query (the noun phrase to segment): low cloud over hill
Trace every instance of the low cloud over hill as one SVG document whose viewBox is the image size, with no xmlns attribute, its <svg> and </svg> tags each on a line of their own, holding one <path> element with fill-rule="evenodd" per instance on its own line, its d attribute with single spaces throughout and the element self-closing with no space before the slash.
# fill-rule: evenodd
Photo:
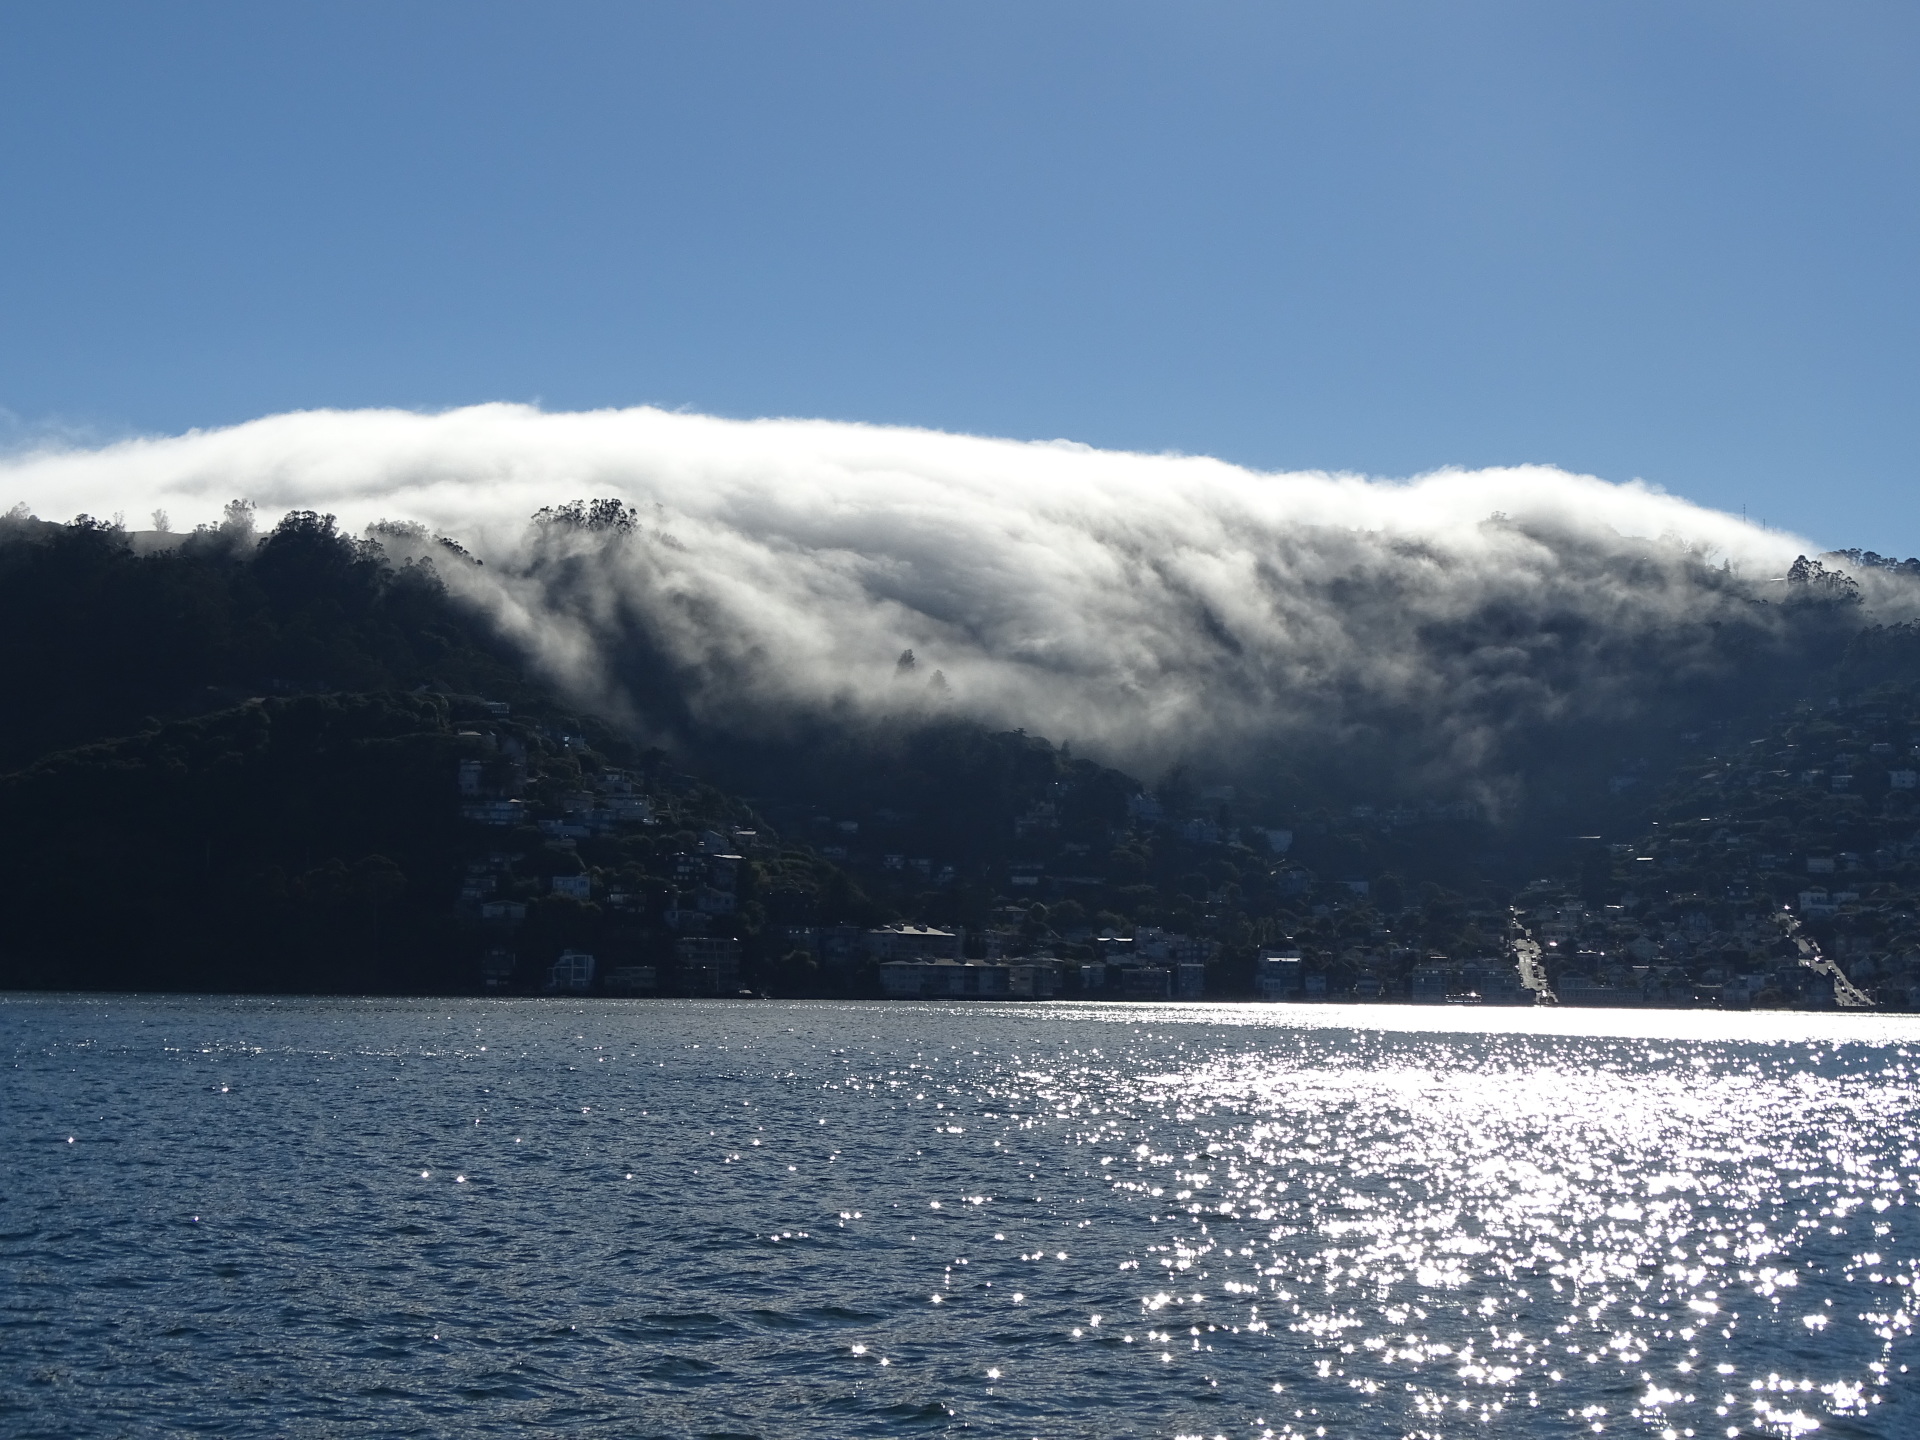
<svg viewBox="0 0 1920 1440">
<path fill-rule="evenodd" d="M 1469 795 L 1496 809 L 1520 802 L 1549 761 L 1582 745 L 1617 752 L 1637 726 L 1665 724 L 1833 657 L 1864 625 L 1909 621 L 1920 607 L 1920 587 L 1901 571 L 1852 565 L 1847 579 L 1792 562 L 1815 547 L 1669 496 L 1542 467 L 1440 472 L 1400 484 L 1327 474 L 1260 474 L 1205 458 L 1104 453 L 1064 442 L 1032 444 L 828 422 L 723 420 L 642 409 L 574 415 L 492 404 L 443 414 L 313 411 L 178 437 L 17 457 L 0 469 L 0 504 L 18 499 L 42 515 L 169 512 L 182 527 L 245 495 L 268 521 L 289 508 L 334 512 L 353 527 L 392 521 L 380 538 L 396 554 L 421 547 L 411 525 L 459 539 L 481 565 L 429 546 L 447 583 L 481 607 L 575 697 L 654 737 L 722 736 L 775 741 L 815 727 L 941 712 L 1036 731 L 1148 774 L 1181 760 L 1226 779 L 1339 774 L 1384 793 Z"/>
</svg>

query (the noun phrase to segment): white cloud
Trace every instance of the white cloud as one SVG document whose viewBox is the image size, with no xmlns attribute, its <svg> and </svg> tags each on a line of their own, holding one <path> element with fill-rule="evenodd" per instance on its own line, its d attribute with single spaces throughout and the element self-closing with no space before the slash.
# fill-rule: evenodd
<svg viewBox="0 0 1920 1440">
<path fill-rule="evenodd" d="M 1780 574 L 1806 543 L 1652 490 L 1536 466 L 1434 473 L 1401 483 L 1322 473 L 1261 474 L 1206 458 L 1142 455 L 829 422 L 725 420 L 646 409 L 570 414 L 490 404 L 433 415 L 388 411 L 294 413 L 221 430 L 17 456 L 0 464 L 0 504 L 22 499 L 42 515 L 171 512 L 176 526 L 211 518 L 236 494 L 257 500 L 264 520 L 292 507 L 333 511 L 354 528 L 380 518 L 414 520 L 459 538 L 489 563 L 450 579 L 497 613 L 581 693 L 604 695 L 627 679 L 637 639 L 671 659 L 690 705 L 714 721 L 744 726 L 823 705 L 880 713 L 922 694 L 921 679 L 896 681 L 895 657 L 911 647 L 921 678 L 941 669 L 962 712 L 1078 742 L 1131 762 L 1410 717 L 1449 765 L 1481 765 L 1513 719 L 1632 704 L 1608 659 L 1628 640 L 1657 640 L 1667 665 L 1709 665 L 1705 621 L 1754 618 L 1746 587 L 1702 584 L 1709 563 L 1758 582 Z M 574 497 L 619 497 L 642 512 L 641 537 L 618 544 L 530 539 L 529 514 Z"/>
</svg>

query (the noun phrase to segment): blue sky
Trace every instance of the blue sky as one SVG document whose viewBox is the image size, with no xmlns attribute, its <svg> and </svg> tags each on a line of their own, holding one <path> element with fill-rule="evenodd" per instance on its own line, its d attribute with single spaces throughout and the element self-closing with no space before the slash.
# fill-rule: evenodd
<svg viewBox="0 0 1920 1440">
<path fill-rule="evenodd" d="M 0 4 L 0 440 L 181 431 L 293 408 L 528 400 L 558 409 L 649 403 L 729 415 L 821 416 L 1381 474 L 1528 461 L 1632 479 L 1841 544 L 1920 554 L 1914 479 L 1920 389 L 1920 9 L 1898 4 L 1028 4 Z"/>
</svg>

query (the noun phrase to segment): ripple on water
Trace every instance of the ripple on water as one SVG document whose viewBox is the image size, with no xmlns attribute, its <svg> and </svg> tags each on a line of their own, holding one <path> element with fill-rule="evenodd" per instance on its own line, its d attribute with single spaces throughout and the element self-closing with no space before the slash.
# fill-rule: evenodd
<svg viewBox="0 0 1920 1440">
<path fill-rule="evenodd" d="M 1911 1020 L 1719 1015 L 1497 1014 L 1269 1007 L 1047 1007 L 188 1000 L 11 996 L 0 1000 L 0 1031 L 14 1064 L 0 1124 L 0 1427 L 12 1433 L 197 1432 L 273 1426 L 288 1433 L 553 1431 L 822 1436 L 959 1431 L 1046 1436 L 1752 1435 L 1920 1433 L 1909 1371 L 1920 1246 L 1908 1190 L 1919 1162 Z"/>
</svg>

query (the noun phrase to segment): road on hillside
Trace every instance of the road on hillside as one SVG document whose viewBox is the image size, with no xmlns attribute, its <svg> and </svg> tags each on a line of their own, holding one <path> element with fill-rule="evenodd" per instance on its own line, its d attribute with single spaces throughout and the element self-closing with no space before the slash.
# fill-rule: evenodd
<svg viewBox="0 0 1920 1440">
<path fill-rule="evenodd" d="M 1802 933 L 1799 919 L 1782 911 L 1781 920 L 1789 938 L 1793 940 L 1799 952 L 1801 965 L 1829 978 L 1832 982 L 1837 1006 L 1841 1008 L 1873 1008 L 1873 1001 L 1849 980 L 1834 961 L 1822 953 L 1816 943 Z"/>
<path fill-rule="evenodd" d="M 1544 967 L 1541 948 L 1530 932 L 1520 921 L 1516 910 L 1511 919 L 1511 943 L 1519 971 L 1522 988 L 1534 991 L 1538 1004 L 1557 1004 L 1557 997 L 1549 985 Z"/>
</svg>

